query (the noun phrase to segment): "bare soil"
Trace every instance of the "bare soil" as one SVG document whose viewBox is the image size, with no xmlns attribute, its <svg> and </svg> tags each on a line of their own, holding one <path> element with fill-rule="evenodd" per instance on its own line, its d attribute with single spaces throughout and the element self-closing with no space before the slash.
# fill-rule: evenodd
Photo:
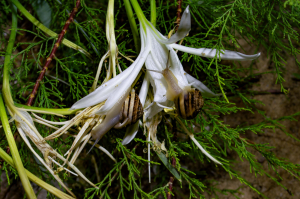
<svg viewBox="0 0 300 199">
<path fill-rule="evenodd" d="M 282 177 L 277 176 L 272 167 L 270 166 L 262 155 L 253 149 L 249 148 L 249 151 L 256 155 L 257 160 L 270 175 L 275 178 L 286 187 L 288 188 L 288 191 L 278 185 L 271 179 L 265 175 L 261 176 L 256 176 L 251 172 L 248 161 L 238 161 L 239 158 L 235 152 L 229 152 L 230 156 L 237 160 L 234 164 L 236 171 L 252 185 L 266 196 L 273 199 L 296 199 L 300 198 L 300 181 L 283 169 L 279 169 L 278 174 Z M 300 74 L 300 68 L 296 65 L 294 57 L 286 55 L 287 62 L 284 74 L 284 84 L 285 88 L 289 88 L 289 92 L 287 95 L 283 94 L 266 94 L 253 96 L 253 99 L 261 101 L 265 105 L 257 104 L 256 107 L 264 111 L 267 117 L 274 119 L 293 114 L 300 111 L 300 81 L 293 77 L 294 72 Z M 289 137 L 280 129 L 274 130 L 266 130 L 262 133 L 255 134 L 250 131 L 243 136 L 256 143 L 268 143 L 272 146 L 276 147 L 272 151 L 276 156 L 287 160 L 296 164 L 300 164 L 298 151 L 300 150 L 300 143 Z M 217 189 L 236 189 L 240 188 L 237 196 L 241 198 L 252 199 L 258 199 L 263 197 L 244 184 L 241 184 L 239 180 L 231 177 L 225 172 L 221 172 L 213 180 L 218 181 Z M 239 113 L 222 116 L 224 123 L 234 127 L 243 124 L 251 125 L 263 121 L 263 117 L 258 114 L 252 114 L 249 112 L 239 112 Z M 272 74 L 263 74 L 260 78 L 258 83 L 252 85 L 252 91 L 280 91 L 280 85 L 276 84 L 276 75 Z M 261 54 L 254 66 L 254 73 L 260 73 L 275 70 L 274 64 L 268 56 L 266 51 L 262 47 L 260 50 Z M 300 140 L 300 116 L 296 116 L 297 121 L 291 121 L 287 120 L 279 122 L 283 125 L 283 129 Z M 243 103 L 240 99 L 230 98 L 230 102 L 235 102 L 237 106 L 244 107 Z M 226 196 L 219 194 L 219 199 L 227 199 L 236 198 L 232 195 Z M 248 54 L 254 53 L 254 47 L 248 47 Z M 248 67 L 250 63 L 243 63 L 243 67 Z M 207 195 L 207 198 L 212 198 L 212 196 Z M 300 60 L 300 55 L 297 59 Z"/>
</svg>

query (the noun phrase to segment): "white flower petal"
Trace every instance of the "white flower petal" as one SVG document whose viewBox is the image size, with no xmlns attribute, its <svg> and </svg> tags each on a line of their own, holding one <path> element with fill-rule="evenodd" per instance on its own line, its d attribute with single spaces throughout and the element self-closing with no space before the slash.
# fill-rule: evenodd
<svg viewBox="0 0 300 199">
<path fill-rule="evenodd" d="M 147 28 L 147 33 L 148 33 L 152 32 L 152 36 L 153 34 L 158 42 L 159 41 L 162 44 L 172 44 L 184 38 L 189 32 L 191 28 L 191 18 L 189 8 L 189 6 L 187 6 L 187 7 L 183 13 L 178 30 L 177 31 L 174 35 L 172 35 L 170 39 L 168 39 L 163 35 L 162 35 L 148 20 L 146 24 Z"/>
<path fill-rule="evenodd" d="M 166 46 L 165 45 L 161 45 L 156 39 L 153 34 L 153 32 L 147 31 L 147 37 L 151 42 L 151 51 L 145 63 L 146 67 L 148 70 L 152 70 L 161 71 L 165 69 L 166 67 L 168 56 L 168 50 Z M 155 72 L 151 72 L 149 71 L 150 81 L 154 91 L 154 101 L 157 102 L 164 102 L 167 100 L 166 95 L 167 84 L 162 74 Z M 149 30 L 148 26 L 146 30 Z"/>
<path fill-rule="evenodd" d="M 151 75 L 150 81 L 153 88 L 154 97 L 154 101 L 160 103 L 166 102 L 167 100 L 166 94 L 167 92 L 167 88 L 168 86 L 163 76 L 160 77 L 162 78 L 156 78 L 152 76 Z"/>
<path fill-rule="evenodd" d="M 110 95 L 116 91 L 116 87 L 121 84 L 126 80 L 127 80 L 132 73 L 132 71 L 138 63 L 139 59 L 141 59 L 141 54 L 142 53 L 140 53 L 138 57 L 134 63 L 124 71 L 112 79 L 105 83 L 99 87 L 93 92 L 76 102 L 70 109 L 70 110 L 79 109 L 95 105 L 104 101 L 108 99 Z M 141 31 L 141 52 L 143 51 L 144 51 L 145 47 L 146 38 L 145 33 Z M 147 49 L 151 48 L 149 47 L 149 45 Z"/>
<path fill-rule="evenodd" d="M 123 94 L 122 92 L 122 96 L 118 98 L 115 99 L 117 99 L 114 103 L 112 107 L 113 108 L 108 109 L 106 113 L 105 112 L 106 116 L 102 123 L 95 127 L 91 132 L 93 139 L 96 140 L 94 144 L 97 144 L 98 141 L 113 127 L 120 121 L 120 114 L 119 114 L 122 108 L 122 106 L 124 102 L 129 94 L 130 88 L 128 88 Z"/>
<path fill-rule="evenodd" d="M 175 43 L 180 40 L 184 38 L 189 32 L 191 28 L 191 15 L 189 10 L 189 6 L 188 5 L 182 15 L 178 29 L 175 34 L 171 36 L 171 38 L 167 40 L 168 41 L 164 43 L 166 44 L 170 44 Z"/>
<path fill-rule="evenodd" d="M 139 55 L 135 62 L 127 69 L 123 72 L 121 74 L 123 73 L 130 68 L 132 68 L 129 75 L 127 76 L 126 81 L 121 82 L 114 91 L 107 99 L 104 106 L 99 110 L 98 114 L 103 113 L 105 113 L 113 107 L 126 92 L 131 86 L 141 69 L 150 51 L 151 47 L 151 45 L 150 44 L 145 47 L 145 48 Z M 143 36 L 144 34 L 141 27 L 141 35 Z M 147 43 L 149 43 L 148 37 L 147 39 Z M 114 79 L 113 77 L 112 81 Z"/>
<path fill-rule="evenodd" d="M 115 91 L 117 86 L 126 80 L 131 73 L 131 72 L 136 64 L 134 64 L 130 67 L 128 68 L 120 74 L 118 75 L 114 78 L 105 83 L 99 87 L 94 91 L 88 95 L 78 101 L 70 108 L 71 110 L 84 108 L 87 107 L 92 106 L 104 101 Z"/>
<path fill-rule="evenodd" d="M 206 87 L 203 83 L 192 76 L 186 73 L 186 75 L 187 79 L 190 84 L 191 85 L 195 88 L 197 89 L 201 92 L 202 96 L 207 97 L 212 97 L 219 96 L 219 94 L 217 94 L 213 93 L 210 89 Z"/>
<path fill-rule="evenodd" d="M 125 145 L 129 144 L 135 137 L 138 131 L 139 123 L 139 122 L 138 120 L 135 124 L 131 125 L 126 129 L 126 133 L 123 139 L 122 144 Z"/>
<path fill-rule="evenodd" d="M 150 79 L 149 81 L 149 76 L 148 72 L 146 72 L 141 88 L 139 94 L 140 101 L 143 107 L 144 107 L 144 106 L 146 99 L 149 87 Z"/>
<path fill-rule="evenodd" d="M 151 42 L 148 44 L 151 44 L 151 52 L 152 58 L 149 57 L 146 61 L 147 70 L 148 69 L 149 69 L 161 71 L 165 69 L 166 67 L 169 51 L 166 45 L 160 43 L 155 36 L 153 32 L 149 26 L 146 26 L 146 33 L 147 39 Z M 147 64 L 147 61 L 151 61 L 152 63 Z"/>
<path fill-rule="evenodd" d="M 166 103 L 159 103 L 153 102 L 146 108 L 145 108 L 144 112 L 145 110 L 145 118 L 150 119 L 158 113 L 160 112 L 165 108 L 169 108 L 173 107 L 174 103 L 175 102 L 169 101 L 164 102 Z"/>
<path fill-rule="evenodd" d="M 185 72 L 176 52 L 175 52 L 173 48 L 171 48 L 168 44 L 167 46 L 170 51 L 170 59 L 171 65 L 170 69 L 177 79 L 178 81 L 178 85 L 182 88 L 186 87 L 188 84 L 188 82 L 184 74 L 185 74 Z"/>
<path fill-rule="evenodd" d="M 217 53 L 218 53 L 217 58 L 221 58 L 223 60 L 235 60 L 239 61 L 252 60 L 258 58 L 260 55 L 260 53 L 252 55 L 246 55 L 239 52 L 227 50 L 219 52 L 215 49 L 203 48 L 193 48 L 180 45 L 176 44 L 171 44 L 170 47 L 174 48 L 181 51 L 196 55 L 204 57 L 213 58 L 215 57 Z"/>
</svg>

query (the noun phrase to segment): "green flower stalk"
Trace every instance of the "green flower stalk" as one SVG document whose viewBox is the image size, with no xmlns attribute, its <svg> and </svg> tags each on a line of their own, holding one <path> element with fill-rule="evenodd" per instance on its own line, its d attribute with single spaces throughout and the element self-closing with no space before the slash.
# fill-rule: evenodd
<svg viewBox="0 0 300 199">
<path fill-rule="evenodd" d="M 13 135 L 11 131 L 3 102 L 2 96 L 0 94 L 0 114 L 2 123 L 9 145 L 13 158 L 17 170 L 26 193 L 28 198 L 36 198 L 35 194 L 29 180 L 19 154 Z M 12 54 L 12 51 L 16 35 L 17 29 L 17 20 L 16 11 L 15 7 L 12 6 L 12 27 L 10 36 L 7 48 L 6 53 L 3 71 L 3 93 L 4 93 L 6 97 L 5 98 L 7 103 L 9 104 L 13 103 L 9 86 L 9 81 L 4 81 L 5 79 L 9 80 L 9 73 L 10 58 Z"/>
<path fill-rule="evenodd" d="M 106 20 L 106 36 L 108 44 L 108 49 L 107 51 L 101 59 L 98 68 L 93 84 L 90 90 L 90 92 L 94 91 L 96 88 L 103 64 L 106 59 L 109 58 L 109 63 L 108 70 L 106 74 L 106 78 L 105 78 L 104 82 L 106 82 L 111 79 L 111 76 L 116 77 L 117 73 L 116 70 L 116 66 L 118 66 L 118 68 L 119 72 L 123 72 L 118 62 L 118 55 L 119 53 L 118 48 L 116 42 L 114 24 L 114 0 L 109 0 L 108 4 Z M 121 53 L 120 54 L 123 56 Z"/>
<path fill-rule="evenodd" d="M 21 104 L 15 103 L 15 105 L 19 110 L 28 111 L 32 111 L 38 113 L 43 113 L 53 115 L 57 115 L 62 116 L 67 115 L 71 115 L 75 114 L 78 110 L 71 110 L 68 108 L 64 108 L 58 109 L 50 108 L 34 107 Z"/>
<path fill-rule="evenodd" d="M 130 25 L 131 31 L 132 29 L 133 38 L 135 46 L 136 52 L 140 53 L 140 46 L 139 35 L 136 23 L 134 17 L 133 13 L 129 0 L 124 0 L 125 10 L 126 8 L 127 17 Z"/>
<path fill-rule="evenodd" d="M 0 95 L 0 115 L 2 123 L 10 149 L 14 162 L 16 166 L 17 171 L 20 178 L 25 191 L 28 198 L 32 199 L 36 198 L 36 196 L 30 183 L 21 159 L 19 154 L 18 149 L 15 142 L 14 137 L 10 128 L 10 127 L 6 113 L 2 97 L 2 95 Z"/>
<path fill-rule="evenodd" d="M 151 13 L 150 20 L 154 27 L 156 26 L 156 1 L 154 0 L 150 0 L 150 5 Z"/>
</svg>

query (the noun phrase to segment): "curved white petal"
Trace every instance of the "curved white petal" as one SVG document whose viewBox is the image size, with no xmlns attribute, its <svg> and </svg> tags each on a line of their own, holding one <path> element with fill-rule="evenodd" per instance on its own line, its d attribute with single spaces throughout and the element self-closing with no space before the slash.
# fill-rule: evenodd
<svg viewBox="0 0 300 199">
<path fill-rule="evenodd" d="M 147 107 L 146 107 L 144 111 L 145 111 L 145 118 L 150 119 L 158 113 L 162 111 L 165 108 L 170 108 L 175 104 L 171 101 L 167 101 L 163 103 L 159 103 L 153 102 Z"/>
<path fill-rule="evenodd" d="M 148 37 L 147 38 L 147 44 L 144 49 L 139 55 L 135 62 L 127 69 L 123 72 L 121 74 L 123 73 L 130 68 L 132 68 L 129 75 L 127 76 L 126 80 L 121 82 L 114 91 L 113 94 L 108 97 L 103 107 L 99 110 L 98 114 L 107 112 L 109 110 L 117 103 L 131 86 L 141 69 L 150 51 L 151 47 Z M 141 37 L 145 37 L 145 36 L 143 31 L 141 27 Z"/>
<path fill-rule="evenodd" d="M 155 37 L 149 27 L 147 27 L 147 38 L 150 40 L 151 44 L 151 51 L 145 63 L 147 69 L 152 70 L 161 71 L 165 69 L 166 67 L 168 56 L 168 48 L 164 45 L 160 44 Z M 154 97 L 154 101 L 157 102 L 164 102 L 167 100 L 166 96 L 167 88 L 167 84 L 162 74 L 155 72 L 153 72 L 149 71 L 150 81 L 153 88 Z"/>
<path fill-rule="evenodd" d="M 126 133 L 123 139 L 122 144 L 125 145 L 129 144 L 135 137 L 138 131 L 139 123 L 139 122 L 138 120 L 135 124 L 131 125 L 126 129 Z"/>
<path fill-rule="evenodd" d="M 189 10 L 189 6 L 187 6 L 181 17 L 180 23 L 178 29 L 175 34 L 171 36 L 171 38 L 167 40 L 164 44 L 170 44 L 175 43 L 180 40 L 184 38 L 189 32 L 191 28 L 191 15 Z"/>
<path fill-rule="evenodd" d="M 168 44 L 167 46 L 170 51 L 171 67 L 170 69 L 177 79 L 178 81 L 178 85 L 182 88 L 186 87 L 188 84 L 188 82 L 185 75 L 185 72 L 176 52 L 175 52 L 173 48 L 171 48 Z"/>
<path fill-rule="evenodd" d="M 170 44 L 170 47 L 174 48 L 181 51 L 196 55 L 204 57 L 213 58 L 215 57 L 217 53 L 220 54 L 216 56 L 224 60 L 235 60 L 239 61 L 252 60 L 258 58 L 260 55 L 260 53 L 252 55 L 246 55 L 239 52 L 234 51 L 226 50 L 219 52 L 215 49 L 203 48 L 193 48 L 180 45 L 176 44 Z"/>
<path fill-rule="evenodd" d="M 131 66 L 121 73 L 114 78 L 103 84 L 94 91 L 88 95 L 76 102 L 70 109 L 70 110 L 79 109 L 95 105 L 104 101 L 115 91 L 117 86 L 126 80 L 131 73 L 136 63 L 133 63 Z"/>
<path fill-rule="evenodd" d="M 145 49 L 145 32 L 144 34 L 141 30 L 141 52 L 137 58 L 135 62 L 131 64 L 128 68 L 118 75 L 110 80 L 99 87 L 94 91 L 88 95 L 76 102 L 70 109 L 70 110 L 79 109 L 95 105 L 104 101 L 108 99 L 111 95 L 113 93 L 117 92 L 117 86 L 121 84 L 122 86 L 125 81 L 127 86 L 129 85 L 127 80 L 131 78 L 135 79 L 135 77 L 133 77 L 132 72 L 134 70 L 140 69 L 145 59 L 145 54 L 148 54 L 150 49 L 150 45 Z M 147 52 L 141 53 L 145 50 Z M 124 91 L 127 90 L 126 88 Z M 138 65 L 137 67 L 135 66 Z M 103 110 L 105 109 L 100 109 Z"/>
<path fill-rule="evenodd" d="M 191 28 L 191 18 L 189 8 L 189 6 L 187 6 L 187 7 L 183 13 L 177 32 L 173 35 L 172 35 L 170 39 L 168 39 L 157 30 L 153 25 L 153 24 L 148 21 L 145 24 L 147 28 L 147 33 L 152 32 L 156 39 L 158 41 L 162 44 L 171 44 L 176 42 L 182 39 L 187 35 Z"/>
<path fill-rule="evenodd" d="M 160 103 L 166 102 L 167 100 L 167 99 L 166 95 L 168 86 L 163 76 L 161 75 L 160 79 L 155 76 L 150 75 L 150 81 L 153 88 L 154 97 L 154 101 Z M 155 72 L 150 72 L 150 74 L 153 73 Z"/>
<path fill-rule="evenodd" d="M 150 42 L 147 44 L 151 44 L 151 51 L 152 59 L 150 56 L 147 60 L 147 61 L 152 60 L 152 61 L 154 65 L 152 66 L 149 65 L 149 69 L 147 66 L 147 70 L 148 69 L 158 70 L 161 71 L 166 68 L 167 61 L 168 57 L 169 50 L 166 45 L 160 43 L 157 38 L 156 39 L 155 32 L 148 26 L 146 26 L 146 32 L 147 40 Z M 157 32 L 159 33 L 158 30 Z"/>
<path fill-rule="evenodd" d="M 219 95 L 214 93 L 200 81 L 195 78 L 192 76 L 186 73 L 186 75 L 187 79 L 190 84 L 191 85 L 195 88 L 197 89 L 201 92 L 202 96 L 207 97 L 212 97 L 219 96 Z"/>
<path fill-rule="evenodd" d="M 150 70 L 163 71 L 166 67 L 168 58 L 169 56 L 169 68 L 174 75 L 178 81 L 178 85 L 182 88 L 184 88 L 189 85 L 188 81 L 186 77 L 181 63 L 176 53 L 173 48 L 168 45 L 163 44 L 159 41 L 151 27 L 147 26 L 147 37 L 151 42 L 151 51 L 149 55 L 146 60 L 146 68 Z M 154 93 L 154 103 L 147 107 L 145 114 L 146 118 L 150 118 L 159 112 L 163 110 L 163 108 L 169 108 L 173 106 L 173 102 L 168 100 L 166 96 L 168 85 L 163 75 L 160 73 L 149 71 L 151 85 L 152 85 Z"/>
<path fill-rule="evenodd" d="M 120 74 L 118 75 L 114 78 L 105 83 L 99 87 L 94 91 L 88 95 L 76 102 L 70 109 L 70 110 L 79 109 L 95 105 L 106 100 L 116 89 L 117 86 L 126 80 L 131 73 L 136 63 L 133 63 L 132 65 Z"/>
<path fill-rule="evenodd" d="M 149 81 L 149 76 L 148 72 L 146 72 L 141 88 L 139 94 L 140 101 L 143 107 L 144 107 L 148 91 L 149 87 L 150 79 Z"/>
</svg>

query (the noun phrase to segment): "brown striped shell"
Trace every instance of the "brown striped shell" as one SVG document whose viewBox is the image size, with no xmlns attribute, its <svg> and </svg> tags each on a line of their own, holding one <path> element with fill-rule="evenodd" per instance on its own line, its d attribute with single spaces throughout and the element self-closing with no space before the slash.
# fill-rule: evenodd
<svg viewBox="0 0 300 199">
<path fill-rule="evenodd" d="M 179 96 L 179 97 L 174 100 L 175 105 L 177 112 L 178 115 L 182 118 L 187 120 L 195 118 L 200 111 L 204 104 L 204 100 L 202 97 L 201 92 L 197 89 L 192 89 L 191 91 L 187 92 L 182 92 Z"/>
<path fill-rule="evenodd" d="M 119 129 L 123 128 L 128 125 L 133 124 L 139 119 L 143 116 L 143 109 L 142 105 L 138 96 L 135 92 L 131 92 L 125 101 L 120 112 L 120 116 L 119 123 L 117 123 L 114 127 L 115 129 Z"/>
</svg>

